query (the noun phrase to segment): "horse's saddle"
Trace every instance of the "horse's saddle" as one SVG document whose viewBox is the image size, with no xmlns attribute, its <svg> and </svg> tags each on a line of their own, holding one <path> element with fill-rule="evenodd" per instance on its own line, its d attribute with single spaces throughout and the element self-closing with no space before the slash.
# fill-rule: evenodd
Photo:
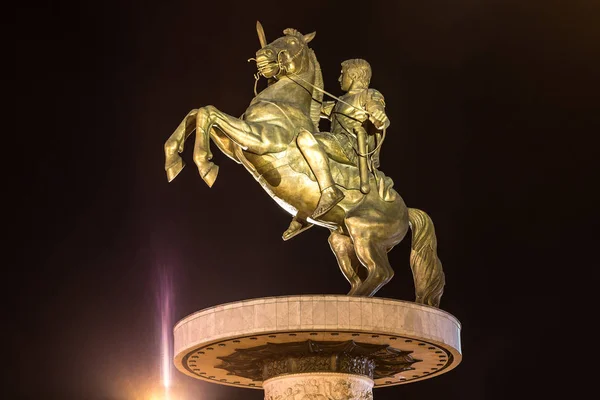
<svg viewBox="0 0 600 400">
<path fill-rule="evenodd" d="M 336 184 L 348 190 L 360 190 L 360 179 L 358 167 L 352 164 L 342 163 L 329 158 L 329 164 L 332 176 Z M 313 173 L 301 152 L 297 147 L 295 139 L 289 146 L 285 157 L 280 162 L 290 166 L 295 171 L 308 176 L 311 180 L 316 181 L 316 178 Z M 375 168 L 369 175 L 370 182 L 375 182 L 379 196 L 385 201 L 395 201 L 397 194 L 393 187 L 393 180 Z"/>
</svg>

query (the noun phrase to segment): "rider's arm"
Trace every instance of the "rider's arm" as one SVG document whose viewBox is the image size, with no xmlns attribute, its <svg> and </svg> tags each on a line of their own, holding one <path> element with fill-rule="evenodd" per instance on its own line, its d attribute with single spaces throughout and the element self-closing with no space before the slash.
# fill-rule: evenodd
<svg viewBox="0 0 600 400">
<path fill-rule="evenodd" d="M 366 108 L 371 116 L 371 121 L 380 129 L 386 128 L 390 125 L 390 121 L 385 112 L 385 101 L 383 96 L 380 92 L 375 89 L 368 89 L 368 98 L 366 104 Z"/>
</svg>

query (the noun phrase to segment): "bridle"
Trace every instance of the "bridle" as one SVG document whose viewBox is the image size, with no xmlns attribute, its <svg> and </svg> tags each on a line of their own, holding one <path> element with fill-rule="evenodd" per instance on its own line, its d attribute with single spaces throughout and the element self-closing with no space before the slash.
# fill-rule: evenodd
<svg viewBox="0 0 600 400">
<path fill-rule="evenodd" d="M 284 52 L 286 53 L 289 51 L 284 49 L 279 51 L 277 54 L 276 63 L 278 68 L 278 72 L 274 77 L 277 79 L 283 72 L 291 80 L 298 85 L 304 88 L 304 86 L 291 77 L 294 76 L 318 91 L 340 102 L 366 114 L 368 116 L 372 116 L 367 110 L 355 106 L 307 81 L 300 76 L 301 70 L 297 72 L 291 72 L 283 63 L 281 57 Z M 386 128 L 384 127 L 382 131 L 382 135 L 381 139 L 377 145 L 373 150 L 363 154 L 358 151 L 358 149 L 354 148 L 355 151 L 359 156 L 368 157 L 379 150 L 386 136 Z M 306 47 L 306 42 L 300 38 L 296 37 L 301 43 L 301 47 L 288 61 L 292 61 L 298 57 Z M 262 73 L 258 72 L 254 74 L 255 81 L 254 86 L 254 93 L 257 97 L 257 85 Z M 257 59 L 251 58 L 247 60 L 249 62 Z M 341 113 L 349 118 L 353 118 L 351 116 Z"/>
<path fill-rule="evenodd" d="M 276 63 L 278 71 L 274 78 L 278 79 L 283 72 L 287 76 L 294 74 L 298 74 L 303 71 L 300 69 L 298 72 L 292 73 L 283 63 L 282 57 L 284 53 L 289 53 L 287 49 L 283 49 L 278 52 L 276 58 Z M 293 55 L 289 57 L 287 61 L 290 62 L 294 60 L 305 50 L 306 46 L 306 42 L 297 36 L 293 36 L 299 41 L 301 45 L 297 52 Z M 253 75 L 255 80 L 254 87 L 254 93 L 257 97 L 257 85 L 261 75 L 260 71 L 259 71 Z M 250 58 L 246 61 L 256 61 L 256 58 Z M 270 61 L 267 65 L 272 63 Z"/>
</svg>

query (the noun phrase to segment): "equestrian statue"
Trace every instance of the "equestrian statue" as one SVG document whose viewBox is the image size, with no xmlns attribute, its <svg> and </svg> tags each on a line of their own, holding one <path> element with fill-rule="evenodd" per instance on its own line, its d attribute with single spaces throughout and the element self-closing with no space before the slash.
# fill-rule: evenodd
<svg viewBox="0 0 600 400">
<path fill-rule="evenodd" d="M 343 274 L 351 285 L 349 296 L 372 296 L 393 277 L 394 273 L 386 254 L 402 240 L 410 228 L 412 232 L 410 263 L 413 274 L 417 303 L 438 307 L 445 283 L 442 266 L 437 254 L 437 241 L 432 220 L 423 210 L 408 208 L 393 186 L 393 181 L 379 170 L 379 155 L 390 121 L 385 112 L 385 99 L 379 91 L 369 88 L 371 68 L 367 61 L 360 59 L 345 60 L 341 65 L 340 85 L 345 94 L 338 98 L 325 91 L 320 67 L 314 52 L 308 45 L 315 37 L 315 32 L 304 35 L 294 29 L 285 29 L 282 37 L 268 43 L 261 23 L 256 24 L 261 47 L 254 58 L 258 71 L 254 78 L 266 77 L 269 85 L 254 96 L 241 118 L 233 117 L 210 105 L 190 111 L 165 144 L 165 169 L 170 183 L 186 165 L 179 154 L 183 151 L 186 139 L 196 131 L 193 158 L 202 179 L 210 188 L 217 178 L 219 167 L 212 162 L 211 141 L 227 156 L 247 169 L 269 195 L 293 217 L 282 239 L 288 240 L 315 225 L 330 229 L 329 243 Z M 319 132 L 319 122 L 322 117 L 331 120 L 331 132 Z M 324 95 L 330 96 L 333 101 L 324 101 Z"/>
</svg>

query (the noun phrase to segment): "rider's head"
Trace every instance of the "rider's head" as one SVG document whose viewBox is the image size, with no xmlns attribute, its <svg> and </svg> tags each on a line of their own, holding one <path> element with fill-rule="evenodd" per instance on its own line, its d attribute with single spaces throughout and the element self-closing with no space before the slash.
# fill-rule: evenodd
<svg viewBox="0 0 600 400">
<path fill-rule="evenodd" d="M 342 69 L 339 80 L 341 85 L 341 90 L 348 91 L 352 89 L 365 89 L 369 86 L 372 73 L 370 65 L 366 60 L 360 59 L 350 59 L 341 63 Z"/>
</svg>

